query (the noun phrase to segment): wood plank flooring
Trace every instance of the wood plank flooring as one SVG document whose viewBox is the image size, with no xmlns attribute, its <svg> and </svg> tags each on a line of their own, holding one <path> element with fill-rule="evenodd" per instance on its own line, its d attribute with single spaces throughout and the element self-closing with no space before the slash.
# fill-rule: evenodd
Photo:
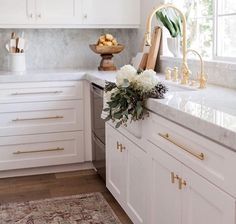
<svg viewBox="0 0 236 224">
<path fill-rule="evenodd" d="M 104 183 L 94 170 L 85 170 L 83 171 L 70 172 L 62 173 L 50 174 L 30 176 L 22 177 L 8 178 L 0 179 L 0 201 L 1 203 L 26 201 L 43 199 L 47 198 L 60 197 L 79 194 L 84 193 L 101 192 L 113 210 L 119 218 L 122 224 L 133 224 L 123 210 L 114 198 L 106 188 Z"/>
</svg>

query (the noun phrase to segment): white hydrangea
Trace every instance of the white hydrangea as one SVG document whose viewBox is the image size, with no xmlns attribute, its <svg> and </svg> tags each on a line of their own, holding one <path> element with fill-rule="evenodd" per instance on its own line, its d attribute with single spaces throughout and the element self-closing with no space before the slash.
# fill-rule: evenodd
<svg viewBox="0 0 236 224">
<path fill-rule="evenodd" d="M 135 80 L 137 88 L 142 90 L 143 91 L 150 91 L 152 89 L 158 84 L 159 80 L 157 76 L 156 77 L 156 72 L 150 69 L 151 70 L 145 70 L 144 72 L 137 76 Z"/>
<path fill-rule="evenodd" d="M 132 82 L 134 81 L 136 76 L 137 76 L 137 72 L 135 68 L 133 66 L 129 65 L 126 65 L 124 66 L 119 70 L 117 75 L 116 78 L 116 85 L 119 86 L 123 86 L 125 82 L 123 81 L 125 80 L 129 80 L 127 81 Z"/>
</svg>

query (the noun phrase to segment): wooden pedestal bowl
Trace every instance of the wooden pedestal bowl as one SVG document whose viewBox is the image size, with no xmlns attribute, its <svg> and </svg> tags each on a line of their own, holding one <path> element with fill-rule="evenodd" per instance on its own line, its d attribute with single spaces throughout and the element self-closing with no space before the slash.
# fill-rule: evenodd
<svg viewBox="0 0 236 224">
<path fill-rule="evenodd" d="M 113 54 L 117 54 L 123 51 L 125 47 L 123 45 L 111 46 L 98 46 L 94 44 L 95 45 L 90 45 L 90 48 L 94 53 L 99 54 L 101 55 L 102 59 L 98 68 L 99 71 L 113 71 L 117 70 L 117 69 L 112 59 L 113 58 Z"/>
</svg>

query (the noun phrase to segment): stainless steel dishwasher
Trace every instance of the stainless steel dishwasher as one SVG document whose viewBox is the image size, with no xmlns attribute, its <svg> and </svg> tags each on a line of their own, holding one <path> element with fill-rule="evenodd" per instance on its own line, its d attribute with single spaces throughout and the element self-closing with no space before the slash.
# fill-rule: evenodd
<svg viewBox="0 0 236 224">
<path fill-rule="evenodd" d="M 106 157 L 105 148 L 105 121 L 101 118 L 101 114 L 103 109 L 103 92 L 104 92 L 103 88 L 93 83 L 92 83 L 90 88 L 91 90 L 91 104 L 92 126 L 92 158 L 93 164 L 97 172 L 103 179 L 105 182 L 106 174 L 106 163 L 105 159 Z"/>
</svg>

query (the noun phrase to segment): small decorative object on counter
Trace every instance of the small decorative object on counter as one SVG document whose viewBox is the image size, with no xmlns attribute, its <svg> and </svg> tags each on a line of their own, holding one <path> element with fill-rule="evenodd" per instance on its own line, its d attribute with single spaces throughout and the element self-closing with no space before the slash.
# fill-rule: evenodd
<svg viewBox="0 0 236 224">
<path fill-rule="evenodd" d="M 100 54 L 102 58 L 100 65 L 98 68 L 98 70 L 103 71 L 113 71 L 117 70 L 117 69 L 112 59 L 113 58 L 113 54 L 117 54 L 123 51 L 124 50 L 124 46 L 120 44 L 118 44 L 118 42 L 111 34 L 101 35 L 100 37 L 97 43 L 98 44 L 90 45 L 90 49 L 97 54 Z"/>
<path fill-rule="evenodd" d="M 106 117 L 106 120 L 111 120 L 116 123 L 116 129 L 122 125 L 127 126 L 127 122 L 142 120 L 149 115 L 145 105 L 148 98 L 153 98 L 162 99 L 167 91 L 167 87 L 160 82 L 156 75 L 156 72 L 152 70 L 138 71 L 130 65 L 126 65 L 119 70 L 116 79 L 116 83 L 107 82 L 105 87 L 104 106 L 102 117 Z M 105 112 L 107 116 L 104 116 Z"/>
<path fill-rule="evenodd" d="M 22 32 L 21 36 L 17 37 L 16 33 L 12 32 L 11 37 L 9 43 L 6 44 L 6 48 L 9 53 L 9 70 L 15 72 L 23 72 L 26 70 L 25 55 L 25 45 L 24 32 Z"/>
</svg>

